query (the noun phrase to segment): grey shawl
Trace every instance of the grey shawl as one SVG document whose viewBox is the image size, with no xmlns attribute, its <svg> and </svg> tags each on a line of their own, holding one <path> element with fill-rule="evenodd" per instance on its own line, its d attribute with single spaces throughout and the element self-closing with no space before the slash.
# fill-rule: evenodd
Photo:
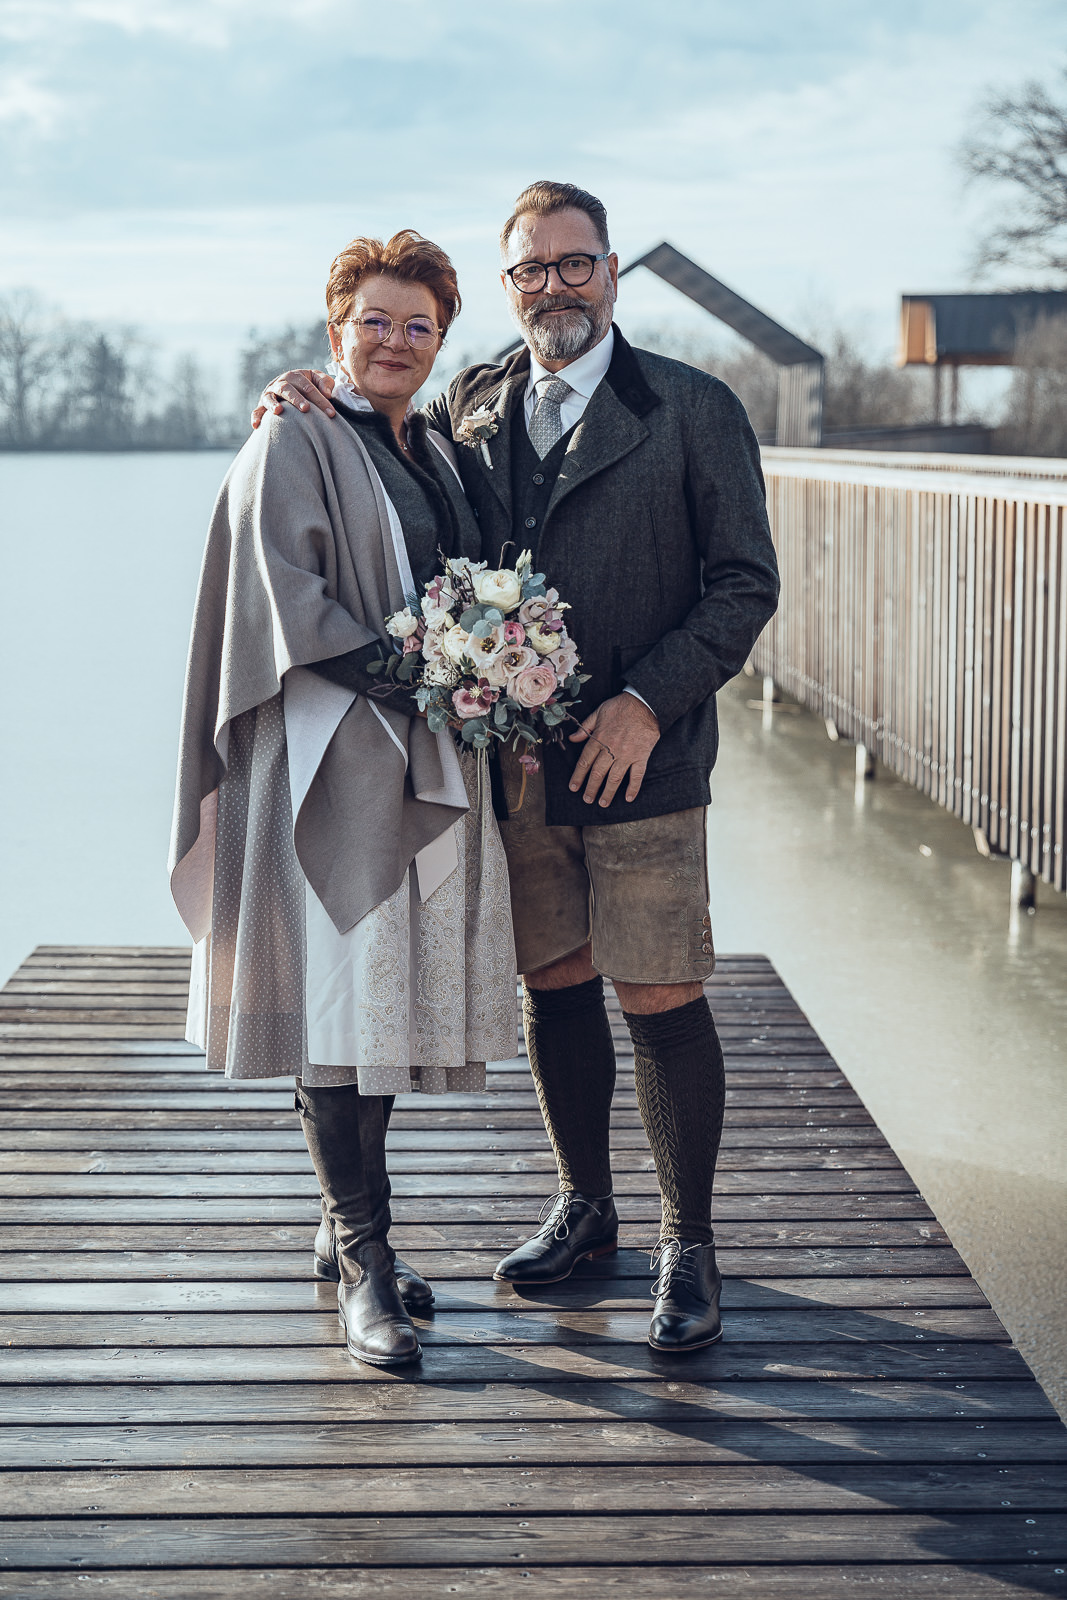
<svg viewBox="0 0 1067 1600">
<path fill-rule="evenodd" d="M 231 721 L 279 694 L 286 672 L 386 638 L 383 617 L 405 604 L 385 499 L 365 449 L 352 430 L 314 410 L 266 419 L 237 455 L 220 492 L 210 526 L 194 616 L 185 689 L 170 864 L 174 902 L 196 942 L 210 931 L 216 811 Z M 345 932 L 397 890 L 416 854 L 448 829 L 468 809 L 458 774 L 448 782 L 437 739 L 422 720 L 382 710 L 408 762 L 365 696 L 356 696 L 325 752 L 295 821 L 294 842 L 299 865 L 339 932 Z"/>
</svg>

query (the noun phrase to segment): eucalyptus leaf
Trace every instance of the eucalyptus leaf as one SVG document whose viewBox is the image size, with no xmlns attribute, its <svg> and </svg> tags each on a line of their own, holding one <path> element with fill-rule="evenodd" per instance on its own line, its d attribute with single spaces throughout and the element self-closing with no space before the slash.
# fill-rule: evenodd
<svg viewBox="0 0 1067 1600">
<path fill-rule="evenodd" d="M 459 625 L 464 631 L 471 632 L 476 624 L 484 618 L 485 608 L 480 605 L 474 605 L 465 610 L 460 616 Z"/>
<path fill-rule="evenodd" d="M 504 616 L 502 612 L 498 607 L 493 606 L 489 606 L 485 609 L 484 616 L 484 620 L 493 625 L 498 625 L 504 621 Z"/>
<path fill-rule="evenodd" d="M 430 709 L 427 714 L 427 724 L 430 731 L 435 734 L 442 731 L 447 727 L 448 721 L 447 715 L 442 711 L 435 709 Z"/>
<path fill-rule="evenodd" d="M 383 660 L 372 660 L 366 664 L 366 671 L 373 676 L 377 676 L 386 670 L 386 662 Z"/>
<path fill-rule="evenodd" d="M 480 638 L 485 638 L 490 636 L 493 630 L 492 625 L 488 620 L 482 619 L 474 624 L 469 631 L 473 637 Z"/>
</svg>

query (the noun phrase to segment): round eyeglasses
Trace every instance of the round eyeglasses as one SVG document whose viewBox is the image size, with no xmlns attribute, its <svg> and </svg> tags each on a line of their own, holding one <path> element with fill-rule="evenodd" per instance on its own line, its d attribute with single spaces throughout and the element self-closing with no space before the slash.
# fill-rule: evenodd
<svg viewBox="0 0 1067 1600">
<path fill-rule="evenodd" d="M 598 254 L 575 253 L 556 261 L 544 263 L 534 261 L 521 263 L 505 271 L 518 292 L 526 294 L 539 293 L 546 287 L 550 269 L 555 268 L 561 282 L 568 287 L 579 287 L 585 285 L 592 277 L 596 264 L 607 259 L 610 252 L 605 251 Z"/>
<path fill-rule="evenodd" d="M 383 343 L 389 339 L 396 325 L 392 319 L 383 313 L 368 313 L 361 317 L 346 319 L 358 329 L 360 337 L 367 343 Z M 443 331 L 428 318 L 414 317 L 402 324 L 405 341 L 414 349 L 430 347 L 435 344 Z"/>
</svg>

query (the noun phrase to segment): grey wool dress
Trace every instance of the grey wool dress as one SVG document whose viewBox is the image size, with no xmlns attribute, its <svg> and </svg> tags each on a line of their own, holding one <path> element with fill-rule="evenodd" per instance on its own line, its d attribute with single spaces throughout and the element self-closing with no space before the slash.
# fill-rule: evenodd
<svg viewBox="0 0 1067 1600">
<path fill-rule="evenodd" d="M 415 585 L 400 513 L 362 430 L 314 413 L 290 413 L 261 427 L 237 456 L 220 494 L 208 538 L 190 646 L 171 860 L 172 893 L 195 943 L 188 1037 L 205 1049 L 208 1067 L 239 1079 L 297 1075 L 311 1087 L 356 1083 L 363 1093 L 474 1091 L 484 1087 L 486 1061 L 514 1056 L 516 1036 L 515 966 L 506 863 L 496 823 L 471 757 L 458 754 L 451 737 L 321 676 L 312 666 L 386 637 L 383 618 L 403 605 Z M 431 441 L 456 510 L 466 553 L 477 552 L 477 531 L 441 439 Z M 425 508 L 394 479 L 394 494 L 410 519 L 419 567 L 426 563 Z"/>
</svg>

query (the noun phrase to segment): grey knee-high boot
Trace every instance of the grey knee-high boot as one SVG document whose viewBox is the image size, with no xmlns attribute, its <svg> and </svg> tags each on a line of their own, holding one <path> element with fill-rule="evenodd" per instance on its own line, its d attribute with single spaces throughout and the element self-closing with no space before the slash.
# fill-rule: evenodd
<svg viewBox="0 0 1067 1600">
<path fill-rule="evenodd" d="M 385 1114 L 381 1096 L 362 1096 L 356 1085 L 312 1089 L 300 1083 L 295 1098 L 331 1230 L 339 1278 L 338 1303 L 350 1353 L 376 1365 L 390 1365 L 414 1359 L 422 1353 L 416 1335 L 399 1293 L 394 1270 L 394 1254 L 388 1242 L 390 1189 L 385 1156 Z"/>
</svg>

